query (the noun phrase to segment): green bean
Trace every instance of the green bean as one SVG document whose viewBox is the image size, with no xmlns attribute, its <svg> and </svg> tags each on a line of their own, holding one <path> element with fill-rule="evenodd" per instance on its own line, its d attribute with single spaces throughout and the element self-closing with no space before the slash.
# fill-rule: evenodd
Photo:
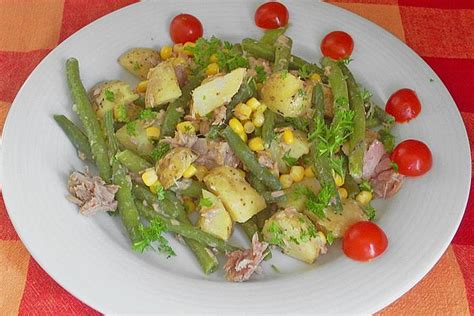
<svg viewBox="0 0 474 316">
<path fill-rule="evenodd" d="M 104 115 L 103 121 L 105 132 L 106 137 L 108 142 L 109 150 L 109 155 L 110 159 L 114 159 L 113 158 L 118 151 L 118 143 L 115 136 L 113 111 L 112 110 L 108 110 Z"/>
<path fill-rule="evenodd" d="M 262 128 L 262 137 L 264 144 L 267 149 L 271 146 L 271 142 L 274 140 L 275 136 L 274 130 L 275 124 L 276 114 L 272 111 L 268 109 L 264 112 L 264 122 Z"/>
<path fill-rule="evenodd" d="M 316 174 L 321 186 L 328 186 L 333 193 L 334 191 L 335 200 L 333 204 L 336 211 L 341 211 L 342 209 L 341 199 L 340 198 L 335 181 L 332 175 L 332 170 L 330 162 L 330 158 L 325 155 L 320 155 L 317 150 L 319 139 L 316 137 L 313 141 L 311 148 L 313 158 L 314 162 L 314 167 Z M 322 120 L 324 120 L 324 95 L 321 84 L 317 84 L 313 89 L 312 98 L 312 104 L 315 110 L 315 118 Z M 314 130 L 314 125 L 311 129 Z"/>
<path fill-rule="evenodd" d="M 242 83 L 237 93 L 234 95 L 229 103 L 226 107 L 226 120 L 229 120 L 232 116 L 232 112 L 237 104 L 242 103 L 240 102 L 245 102 L 254 95 L 257 89 L 255 80 L 253 77 L 249 77 L 246 82 Z"/>
<path fill-rule="evenodd" d="M 170 103 L 165 113 L 164 120 L 161 126 L 161 133 L 162 137 L 167 136 L 173 136 L 177 125 L 181 119 L 185 112 L 191 99 L 191 93 L 194 89 L 200 85 L 202 81 L 202 77 L 198 76 L 195 76 L 190 78 L 186 84 L 182 89 L 182 95 L 176 100 Z"/>
<path fill-rule="evenodd" d="M 273 196 L 272 192 L 266 191 L 262 193 L 262 195 L 267 203 L 269 204 L 274 203 L 283 202 L 287 201 L 288 197 L 285 194 L 277 196 Z"/>
<path fill-rule="evenodd" d="M 119 187 L 115 197 L 118 203 L 118 209 L 123 223 L 133 244 L 140 241 L 141 239 L 139 232 L 141 225 L 139 215 L 132 194 L 132 185 L 124 167 L 115 159 L 113 159 L 112 166 L 113 171 L 112 182 Z"/>
<path fill-rule="evenodd" d="M 373 111 L 372 109 L 373 113 L 367 118 L 366 119 L 366 127 L 369 128 L 374 128 L 382 126 L 385 128 L 391 129 L 394 125 L 395 121 L 394 117 L 383 110 L 383 109 L 376 105 L 372 105 Z"/>
<path fill-rule="evenodd" d="M 92 155 L 99 170 L 99 174 L 105 181 L 109 181 L 111 177 L 111 170 L 109 162 L 108 151 L 104 135 L 96 115 L 89 100 L 87 93 L 82 83 L 80 78 L 78 61 L 74 58 L 69 58 L 66 62 L 66 71 L 67 81 L 74 104 L 73 109 L 78 115 L 82 123 L 91 148 Z"/>
<path fill-rule="evenodd" d="M 169 216 L 173 218 L 177 218 L 180 211 L 176 209 L 172 203 L 164 198 L 158 198 L 158 196 L 154 194 L 147 188 L 142 185 L 134 184 L 133 183 L 132 190 L 133 195 L 139 200 L 147 201 L 147 204 L 152 205 L 156 204 L 159 208 Z"/>
<path fill-rule="evenodd" d="M 140 203 L 137 203 L 138 210 L 142 216 L 148 220 L 157 219 L 161 220 L 165 226 L 167 231 L 180 235 L 185 238 L 194 240 L 198 242 L 202 245 L 205 245 L 226 253 L 241 249 L 231 245 L 225 241 L 221 239 L 203 231 L 189 224 L 182 223 L 175 219 L 172 219 L 154 211 L 151 207 L 144 205 Z"/>
<path fill-rule="evenodd" d="M 242 140 L 230 127 L 226 127 L 223 132 L 224 136 L 228 142 L 230 147 L 239 158 L 246 167 L 252 173 L 261 181 L 271 190 L 276 191 L 281 189 L 281 185 L 278 179 L 271 173 L 269 169 L 265 167 L 260 165 L 256 158 L 254 154 L 249 148 Z"/>
<path fill-rule="evenodd" d="M 118 153 L 117 153 L 115 157 L 119 160 L 121 164 L 125 166 L 129 171 L 136 173 L 138 173 L 146 169 L 151 168 L 154 166 L 149 162 L 143 158 L 133 152 L 133 151 L 127 149 Z"/>
<path fill-rule="evenodd" d="M 360 191 L 360 189 L 356 181 L 348 174 L 347 173 L 345 179 L 344 183 L 344 186 L 348 192 L 348 196 L 351 198 L 355 198 L 355 197 Z"/>
<path fill-rule="evenodd" d="M 365 135 L 366 129 L 365 122 L 365 108 L 358 84 L 357 84 L 353 75 L 345 65 L 341 65 L 340 67 L 346 79 L 349 95 L 349 102 L 351 110 L 354 112 L 353 127 L 353 131 L 349 138 L 349 153 L 348 157 L 349 161 L 349 173 L 356 181 L 361 179 L 362 175 L 365 149 Z"/>
<path fill-rule="evenodd" d="M 266 186 L 253 174 L 251 173 L 249 173 L 247 177 L 247 179 L 249 183 L 257 192 L 261 194 L 267 190 Z"/>
<path fill-rule="evenodd" d="M 267 189 L 265 185 L 253 174 L 249 174 L 248 176 L 248 180 L 251 186 L 259 193 L 263 196 L 266 202 L 270 204 L 271 203 L 283 202 L 287 200 L 287 196 L 286 195 L 282 195 L 275 197 L 273 196 L 272 192 L 267 191 Z"/>
<path fill-rule="evenodd" d="M 273 72 L 277 72 L 285 70 L 288 70 L 291 54 L 292 42 L 291 38 L 284 35 L 280 35 L 277 39 L 275 43 L 275 57 L 273 67 Z"/>
<path fill-rule="evenodd" d="M 185 212 L 184 208 L 174 195 L 170 192 L 165 192 L 165 198 L 162 200 L 158 199 L 156 195 L 152 194 L 147 188 L 137 185 L 133 185 L 133 194 L 140 200 L 146 201 L 148 205 L 152 205 L 156 203 L 162 211 L 163 210 L 168 216 L 175 218 L 179 221 L 186 224 L 191 225 L 191 223 Z M 213 273 L 218 267 L 218 261 L 214 254 L 208 249 L 195 240 L 185 238 L 186 243 L 195 255 L 205 274 Z"/>
<path fill-rule="evenodd" d="M 270 218 L 273 214 L 275 212 L 271 209 L 273 208 L 267 208 L 258 213 L 254 216 L 256 224 L 260 231 L 261 230 L 262 230 L 264 226 L 266 220 Z"/>
<path fill-rule="evenodd" d="M 328 77 L 329 84 L 331 88 L 334 100 L 334 107 L 336 111 L 340 108 L 348 110 L 349 108 L 349 96 L 348 89 L 344 74 L 338 64 L 334 61 L 327 57 L 324 57 L 322 61 L 322 65 L 330 69 Z"/>
<path fill-rule="evenodd" d="M 64 115 L 53 115 L 55 120 L 64 132 L 78 152 L 80 157 L 84 157 L 87 159 L 92 159 L 92 155 L 90 145 L 88 139 L 80 129 Z"/>
<path fill-rule="evenodd" d="M 200 182 L 195 180 L 191 180 L 190 184 L 184 188 L 182 189 L 176 189 L 175 191 L 180 194 L 184 196 L 195 198 L 199 198 L 202 194 L 202 189 L 204 189 L 204 185 Z"/>
<path fill-rule="evenodd" d="M 242 46 L 243 50 L 258 58 L 262 58 L 270 61 L 274 61 L 275 57 L 275 53 L 274 49 L 271 45 L 265 44 L 260 43 L 253 39 L 247 38 L 242 41 Z M 299 70 L 304 66 L 312 73 L 317 73 L 323 76 L 325 71 L 319 67 L 315 64 L 312 64 L 299 57 L 291 55 L 290 59 L 289 68 L 291 70 Z"/>
<path fill-rule="evenodd" d="M 265 31 L 259 42 L 260 43 L 266 45 L 274 45 L 276 41 L 279 36 L 284 34 L 286 31 L 288 27 L 289 26 L 285 26 L 283 27 L 282 27 Z"/>
</svg>

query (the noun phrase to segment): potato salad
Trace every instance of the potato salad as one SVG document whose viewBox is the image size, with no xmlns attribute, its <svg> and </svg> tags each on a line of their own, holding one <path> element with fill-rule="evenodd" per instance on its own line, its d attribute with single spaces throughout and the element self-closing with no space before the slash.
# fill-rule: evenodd
<svg viewBox="0 0 474 316">
<path fill-rule="evenodd" d="M 280 251 L 297 260 L 311 264 L 328 251 L 337 239 L 342 239 L 342 251 L 353 260 L 369 261 L 383 253 L 389 244 L 385 232 L 373 221 L 378 217 L 371 201 L 392 196 L 400 189 L 405 176 L 419 176 L 431 168 L 431 153 L 426 145 L 416 140 L 402 142 L 395 149 L 395 139 L 391 132 L 399 113 L 404 113 L 406 120 L 415 118 L 422 108 L 414 90 L 395 93 L 409 95 L 408 102 L 394 100 L 390 105 L 393 116 L 373 102 L 371 93 L 360 85 L 349 67 L 354 43 L 350 35 L 342 31 L 331 32 L 321 39 L 321 61 L 306 61 L 292 53 L 293 40 L 286 35 L 289 12 L 281 3 L 267 2 L 256 10 L 255 23 L 265 30 L 260 39 L 245 38 L 239 43 L 231 43 L 216 37 L 204 38 L 202 23 L 193 15 L 181 14 L 172 19 L 169 35 L 174 43 L 155 48 L 134 47 L 118 57 L 118 64 L 138 79 L 136 85 L 112 78 L 86 89 L 80 79 L 78 59 L 70 58 L 66 61 L 66 76 L 80 127 L 62 115 L 55 115 L 55 119 L 77 150 L 80 158 L 94 168 L 71 172 L 68 183 L 69 199 L 78 206 L 84 216 L 106 211 L 121 221 L 134 251 L 154 250 L 170 258 L 176 254 L 166 239 L 175 236 L 193 253 L 204 274 L 210 274 L 219 268 L 219 254 L 225 255 L 223 266 L 227 280 L 241 282 L 262 271 L 260 266 L 272 258 L 272 251 Z M 248 236 L 248 245 L 237 245 L 232 238 L 237 226 Z M 409 116 L 400 107 L 416 109 Z"/>
</svg>

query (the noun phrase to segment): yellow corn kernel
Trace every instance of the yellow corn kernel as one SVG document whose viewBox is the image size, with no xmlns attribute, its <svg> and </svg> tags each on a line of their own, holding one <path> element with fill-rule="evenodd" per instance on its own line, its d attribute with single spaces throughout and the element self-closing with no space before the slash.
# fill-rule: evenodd
<svg viewBox="0 0 474 316">
<path fill-rule="evenodd" d="M 160 56 L 163 60 L 167 60 L 168 59 L 172 56 L 173 52 L 173 48 L 167 45 L 166 45 L 162 47 L 161 46 L 160 52 Z"/>
<path fill-rule="evenodd" d="M 282 174 L 284 175 L 280 175 L 279 179 L 283 189 L 289 188 L 293 183 L 293 181 L 292 177 L 288 174 Z"/>
<path fill-rule="evenodd" d="M 319 230 L 318 235 L 320 238 L 323 244 L 327 243 L 326 242 L 326 237 L 323 232 L 320 231 Z"/>
<path fill-rule="evenodd" d="M 247 100 L 246 104 L 254 111 L 256 111 L 261 104 L 255 97 L 250 98 L 252 99 Z"/>
<path fill-rule="evenodd" d="M 160 128 L 151 126 L 153 127 L 150 127 L 146 128 L 146 134 L 148 138 L 153 139 L 159 139 L 161 131 Z"/>
<path fill-rule="evenodd" d="M 264 146 L 263 141 L 261 137 L 255 137 L 251 139 L 250 140 L 248 143 L 249 148 L 253 151 L 260 151 L 264 150 Z"/>
<path fill-rule="evenodd" d="M 157 180 L 156 182 L 149 187 L 151 192 L 155 194 L 158 194 L 158 191 L 162 188 L 162 184 Z"/>
<path fill-rule="evenodd" d="M 242 124 L 238 119 L 234 118 L 233 118 L 229 121 L 229 125 L 234 132 L 238 134 L 243 133 L 244 133 L 244 128 Z"/>
<path fill-rule="evenodd" d="M 257 112 L 264 113 L 267 108 L 267 107 L 264 103 L 260 103 L 260 104 L 255 111 Z"/>
<path fill-rule="evenodd" d="M 215 74 L 219 73 L 219 65 L 216 63 L 211 63 L 207 66 L 206 71 L 206 75 L 208 76 L 217 75 Z"/>
<path fill-rule="evenodd" d="M 189 50 L 188 49 L 188 48 L 195 47 L 195 43 L 191 42 L 186 42 L 184 45 L 183 54 L 187 55 L 188 56 L 193 56 L 193 53 Z"/>
<path fill-rule="evenodd" d="M 203 179 L 207 174 L 209 170 L 204 166 L 203 165 L 199 165 L 195 167 L 197 170 L 195 174 L 196 178 L 200 181 L 204 180 Z"/>
<path fill-rule="evenodd" d="M 147 88 L 148 80 L 143 80 L 145 81 L 141 81 L 138 85 L 137 84 L 136 91 L 140 93 L 145 93 Z"/>
<path fill-rule="evenodd" d="M 313 73 L 309 78 L 311 81 L 316 82 L 321 82 L 321 76 L 319 74 L 315 73 Z"/>
<path fill-rule="evenodd" d="M 142 179 L 145 185 L 150 186 L 157 182 L 158 178 L 154 168 L 148 168 L 150 169 L 146 169 L 144 173 L 142 175 Z"/>
<path fill-rule="evenodd" d="M 209 62 L 212 63 L 216 63 L 218 62 L 218 58 L 216 54 L 212 54 L 209 59 Z"/>
<path fill-rule="evenodd" d="M 192 164 L 184 171 L 183 176 L 183 177 L 188 179 L 192 177 L 196 174 L 197 170 L 197 168 Z"/>
<path fill-rule="evenodd" d="M 184 49 L 184 45 L 182 44 L 175 44 L 173 47 L 173 53 L 174 51 L 177 55 L 178 54 L 182 53 Z"/>
<path fill-rule="evenodd" d="M 311 166 L 309 166 L 305 168 L 304 175 L 309 178 L 311 178 L 315 176 L 313 169 L 313 167 Z"/>
<path fill-rule="evenodd" d="M 298 182 L 302 181 L 304 177 L 305 169 L 301 166 L 292 166 L 289 173 L 294 182 Z"/>
<path fill-rule="evenodd" d="M 367 191 L 362 191 L 356 195 L 356 200 L 363 205 L 368 205 L 372 199 L 373 196 L 371 192 Z"/>
<path fill-rule="evenodd" d="M 188 214 L 193 213 L 196 209 L 196 205 L 192 199 L 188 198 L 184 198 L 183 205 Z"/>
<path fill-rule="evenodd" d="M 178 131 L 183 134 L 195 134 L 196 130 L 195 126 L 190 122 L 189 121 L 185 121 L 177 124 L 176 128 L 177 130 Z"/>
<path fill-rule="evenodd" d="M 252 110 L 247 104 L 243 103 L 238 103 L 240 104 L 237 104 L 234 110 L 234 115 L 240 120 L 249 120 L 252 112 Z"/>
<path fill-rule="evenodd" d="M 341 199 L 346 199 L 348 196 L 348 192 L 345 188 L 341 187 L 339 187 L 338 190 L 339 195 Z"/>
<path fill-rule="evenodd" d="M 176 66 L 181 65 L 186 63 L 186 60 L 184 58 L 180 57 L 175 57 L 177 58 L 173 58 L 172 63 L 173 66 Z"/>
<path fill-rule="evenodd" d="M 340 186 L 344 185 L 344 180 L 339 174 L 335 173 L 333 173 L 333 177 L 336 185 L 338 187 L 342 187 Z"/>
<path fill-rule="evenodd" d="M 248 138 L 247 134 L 244 132 L 240 132 L 242 133 L 238 133 L 239 137 L 243 140 L 241 141 L 247 142 Z"/>
<path fill-rule="evenodd" d="M 285 129 L 282 135 L 282 140 L 283 138 L 284 143 L 288 144 L 292 144 L 294 141 L 294 134 L 292 130 L 290 129 Z"/>
<path fill-rule="evenodd" d="M 254 123 L 251 122 L 253 121 L 246 121 L 244 125 L 244 130 L 246 134 L 250 134 L 254 132 L 255 131 L 255 127 Z"/>
<path fill-rule="evenodd" d="M 255 127 L 259 127 L 263 126 L 265 118 L 264 117 L 263 112 L 256 111 L 253 115 L 253 117 L 252 121 L 255 126 Z"/>
</svg>

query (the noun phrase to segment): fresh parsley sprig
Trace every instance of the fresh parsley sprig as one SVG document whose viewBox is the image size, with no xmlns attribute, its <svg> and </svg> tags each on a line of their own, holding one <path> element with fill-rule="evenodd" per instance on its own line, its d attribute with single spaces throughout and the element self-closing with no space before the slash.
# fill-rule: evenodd
<svg viewBox="0 0 474 316">
<path fill-rule="evenodd" d="M 152 159 L 156 161 L 160 160 L 166 153 L 168 153 L 171 148 L 169 144 L 167 143 L 160 143 L 152 150 L 151 155 Z"/>
<path fill-rule="evenodd" d="M 162 235 L 166 230 L 166 226 L 159 218 L 155 218 L 150 221 L 148 226 L 139 225 L 138 229 L 138 233 L 139 239 L 133 243 L 132 247 L 134 251 L 143 252 L 149 248 L 151 248 L 161 253 L 166 254 L 168 258 L 176 255 L 174 251 L 169 244 L 167 239 Z M 152 246 L 155 244 L 156 248 Z"/>
</svg>

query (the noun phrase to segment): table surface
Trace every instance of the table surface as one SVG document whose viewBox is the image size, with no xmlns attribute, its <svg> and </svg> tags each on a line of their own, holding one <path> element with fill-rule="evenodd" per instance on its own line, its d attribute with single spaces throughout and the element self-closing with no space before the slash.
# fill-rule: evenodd
<svg viewBox="0 0 474 316">
<path fill-rule="evenodd" d="M 374 22 L 392 33 L 416 51 L 437 73 L 448 88 L 460 110 L 473 148 L 474 132 L 474 0 L 337 0 L 328 2 L 353 12 Z M 35 1 L 1 0 L 0 5 L 0 131 L 17 92 L 30 73 L 41 60 L 63 40 L 85 25 L 106 14 L 136 1 L 132 0 L 39 0 Z M 443 256 L 431 271 L 413 288 L 399 299 L 378 313 L 386 315 L 414 314 L 465 315 L 474 313 L 474 208 L 471 194 L 460 228 Z M 98 313 L 69 294 L 45 273 L 26 250 L 12 226 L 0 194 L 0 314 L 76 314 L 93 315 Z"/>
</svg>

